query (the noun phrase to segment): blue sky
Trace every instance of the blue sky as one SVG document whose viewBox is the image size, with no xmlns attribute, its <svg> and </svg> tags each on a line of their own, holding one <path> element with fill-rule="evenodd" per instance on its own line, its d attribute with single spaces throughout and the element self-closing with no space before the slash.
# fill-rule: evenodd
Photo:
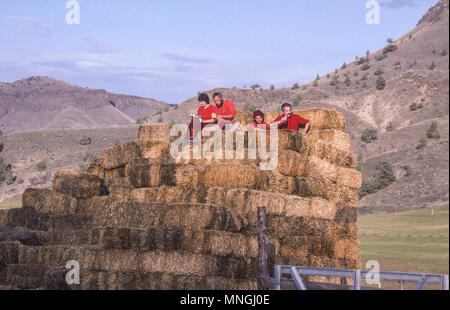
<svg viewBox="0 0 450 310">
<path fill-rule="evenodd" d="M 367 50 L 374 51 L 385 46 L 387 38 L 397 38 L 412 29 L 423 15 L 438 0 L 380 0 L 380 24 L 366 24 L 366 0 L 324 1 L 297 0 L 80 0 L 80 25 L 66 24 L 66 0 L 17 0 L 0 2 L 0 82 L 10 82 L 34 75 L 48 76 L 91 88 L 101 88 L 111 92 L 150 97 L 170 103 L 177 103 L 196 95 L 198 91 L 221 87 L 244 87 L 257 83 L 265 87 L 272 85 L 279 87 L 312 81 L 318 73 L 322 75 L 365 54 Z"/>
</svg>

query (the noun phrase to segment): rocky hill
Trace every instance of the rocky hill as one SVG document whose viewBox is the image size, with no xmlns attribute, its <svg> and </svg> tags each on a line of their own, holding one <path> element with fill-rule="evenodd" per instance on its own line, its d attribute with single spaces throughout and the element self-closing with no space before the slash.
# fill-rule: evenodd
<svg viewBox="0 0 450 310">
<path fill-rule="evenodd" d="M 92 128 L 120 125 L 121 126 L 135 124 L 137 119 L 154 115 L 158 111 L 168 108 L 168 104 L 152 99 L 108 93 L 104 90 L 97 90 L 84 88 L 61 81 L 46 77 L 31 77 L 11 83 L 0 83 L 0 129 L 6 134 L 14 132 L 34 131 L 39 130 Z"/>
</svg>

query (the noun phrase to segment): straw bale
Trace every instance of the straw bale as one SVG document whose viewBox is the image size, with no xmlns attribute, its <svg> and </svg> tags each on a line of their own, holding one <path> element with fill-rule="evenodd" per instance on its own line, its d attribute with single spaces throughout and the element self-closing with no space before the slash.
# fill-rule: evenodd
<svg viewBox="0 0 450 310">
<path fill-rule="evenodd" d="M 14 241 L 16 240 L 25 245 L 40 245 L 40 241 L 38 236 L 36 232 L 21 228 L 11 228 L 7 226 L 2 226 L 4 227 L 0 227 L 0 242 L 5 241 Z"/>
<path fill-rule="evenodd" d="M 43 231 L 34 232 L 37 240 L 37 245 L 83 245 L 92 243 L 90 236 L 91 235 L 90 231 L 86 230 L 75 230 L 73 231 L 47 231 L 43 232 Z M 28 243 L 25 245 L 34 245 Z"/>
<path fill-rule="evenodd" d="M 358 206 L 340 206 L 339 203 L 336 211 L 336 215 L 334 219 L 334 221 L 339 223 L 342 222 L 352 223 L 356 223 L 358 215 Z"/>
<path fill-rule="evenodd" d="M 64 231 L 85 230 L 92 228 L 93 220 L 92 215 L 82 214 L 70 214 L 68 215 L 51 215 L 48 219 L 47 223 L 41 223 L 47 226 L 48 230 L 53 231 Z"/>
<path fill-rule="evenodd" d="M 59 193 L 49 190 L 45 189 L 41 189 L 27 188 L 24 192 L 22 196 L 22 207 L 30 207 L 35 208 L 38 212 L 61 214 L 75 213 L 77 209 L 78 203 L 78 199 L 71 196 Z"/>
<path fill-rule="evenodd" d="M 203 188 L 203 183 L 202 183 L 205 167 L 193 166 L 178 166 L 175 173 L 175 181 L 176 185 L 181 187 L 188 188 L 196 190 L 199 190 Z"/>
<path fill-rule="evenodd" d="M 260 172 L 258 168 L 250 166 L 241 165 L 221 164 L 211 165 L 205 167 L 201 180 L 203 186 L 207 187 L 214 187 L 212 186 L 227 188 L 254 188 L 257 183 L 257 177 Z"/>
<path fill-rule="evenodd" d="M 109 187 L 112 183 L 113 184 L 119 179 L 121 179 L 125 177 L 125 166 L 120 167 L 111 169 L 104 169 L 104 178 L 105 182 Z"/>
<path fill-rule="evenodd" d="M 360 245 L 358 240 L 347 240 L 343 239 L 345 240 L 338 240 L 334 245 L 334 257 L 339 258 L 350 260 L 360 259 L 359 258 L 359 247 Z"/>
<path fill-rule="evenodd" d="M 40 288 L 43 284 L 43 280 L 47 270 L 46 266 L 30 265 L 26 265 L 12 264 L 7 266 L 5 284 L 13 286 L 19 289 L 23 289 L 27 290 Z"/>
<path fill-rule="evenodd" d="M 311 177 L 327 179 L 335 183 L 339 186 L 345 186 L 358 189 L 361 185 L 361 176 L 360 172 L 354 169 L 339 167 L 315 156 L 305 157 L 298 153 L 290 151 L 285 151 L 279 154 L 278 171 L 283 174 L 290 176 Z"/>
<path fill-rule="evenodd" d="M 2 226 L 6 226 L 8 221 L 8 210 L 0 210 L 0 227 Z"/>
<path fill-rule="evenodd" d="M 0 257 L 2 258 L 0 261 L 0 269 L 2 268 L 2 264 L 6 265 L 17 264 L 18 264 L 19 260 L 19 253 L 20 249 L 22 246 L 19 241 L 2 241 L 4 242 L 0 242 Z"/>
<path fill-rule="evenodd" d="M 165 163 L 149 160 L 138 160 L 134 162 L 127 165 L 125 170 L 125 174 L 129 181 L 132 186 L 136 188 L 157 187 L 163 185 L 175 185 L 175 164 Z"/>
<path fill-rule="evenodd" d="M 304 136 L 301 148 L 297 151 L 304 156 L 315 156 L 319 158 L 327 161 L 338 166 L 349 168 L 356 168 L 356 161 L 353 155 L 350 151 L 338 149 L 331 144 L 319 139 L 315 139 L 308 136 Z"/>
<path fill-rule="evenodd" d="M 70 195 L 76 198 L 87 198 L 97 196 L 107 195 L 108 193 L 103 180 L 98 177 L 98 176 L 90 174 L 82 173 L 74 171 L 56 171 L 53 181 L 53 187 L 54 191 L 60 193 Z"/>
<path fill-rule="evenodd" d="M 117 146 L 116 146 L 103 150 L 99 158 L 100 166 L 106 169 L 112 169 L 122 167 L 131 162 L 135 159 L 141 157 L 140 148 L 136 142 L 131 142 Z"/>
<path fill-rule="evenodd" d="M 164 203 L 162 202 L 171 203 L 205 203 L 206 190 L 196 190 L 185 187 L 177 186 L 166 186 L 164 185 L 159 187 L 147 188 L 132 189 L 120 187 L 115 187 L 111 188 L 111 198 L 119 202 L 131 201 L 140 202 L 147 202 Z"/>
<path fill-rule="evenodd" d="M 243 126 L 254 123 L 253 122 L 253 114 L 250 112 L 238 110 L 237 112 L 236 110 L 236 115 L 233 121 L 233 123 L 239 123 Z"/>
<path fill-rule="evenodd" d="M 158 140 L 165 141 L 173 141 L 178 138 L 176 137 L 171 137 L 170 134 L 171 129 L 172 125 L 163 124 L 160 124 L 156 125 L 150 125 L 140 126 L 138 132 L 138 141 Z"/>
<path fill-rule="evenodd" d="M 49 218 L 49 214 L 45 213 L 38 213 L 35 208 L 27 207 L 22 207 L 24 208 L 12 209 L 8 211 L 8 216 L 7 225 L 14 228 L 17 227 L 21 227 L 30 229 L 35 230 L 47 230 L 47 222 Z"/>
<path fill-rule="evenodd" d="M 293 177 L 283 175 L 277 171 L 260 171 L 257 176 L 257 184 L 255 189 L 262 191 L 273 192 L 280 193 L 288 195 L 295 195 L 302 196 L 297 194 L 297 190 L 296 179 Z"/>
<path fill-rule="evenodd" d="M 234 211 L 223 206 L 207 204 L 199 204 L 185 203 L 181 204 L 151 203 L 142 203 L 133 201 L 121 202 L 105 200 L 103 201 L 85 201 L 81 206 L 83 212 L 94 215 L 96 224 L 106 226 L 117 226 L 141 228 L 151 226 L 158 226 L 180 228 L 221 230 L 225 231 L 236 232 L 243 230 L 247 225 L 247 220 Z"/>
<path fill-rule="evenodd" d="M 162 162 L 170 162 L 174 160 L 170 154 L 171 145 L 167 136 L 164 140 L 157 139 L 153 139 L 141 141 L 138 141 L 137 144 L 140 151 L 141 157 L 145 159 L 151 159 L 158 160 Z"/>
<path fill-rule="evenodd" d="M 104 168 L 101 167 L 100 164 L 89 163 L 86 168 L 86 173 L 96 175 L 100 178 L 105 178 L 105 173 Z"/>
<path fill-rule="evenodd" d="M 357 189 L 350 188 L 346 186 L 340 185 L 340 186 L 327 179 L 315 177 L 295 177 L 296 189 L 296 194 L 303 197 L 312 197 L 314 196 L 319 197 L 335 202 L 339 205 L 344 205 L 354 207 L 358 205 L 359 199 Z"/>
<path fill-rule="evenodd" d="M 227 190 L 223 188 L 213 187 L 208 190 L 207 202 L 214 204 L 223 204 L 236 211 L 244 215 L 248 215 L 255 218 L 256 210 L 259 206 L 267 206 L 267 214 L 301 217 L 304 216 L 328 219 L 333 219 L 335 216 L 336 204 L 317 197 L 306 198 L 306 197 L 291 196 L 283 194 L 244 189 L 235 189 Z"/>
<path fill-rule="evenodd" d="M 308 133 L 308 137 L 309 137 L 315 140 L 319 139 L 331 144 L 332 145 L 337 149 L 343 150 L 345 151 L 349 151 L 350 149 L 351 142 L 350 141 L 350 136 L 346 133 L 342 131 L 336 130 L 312 130 Z"/>
<path fill-rule="evenodd" d="M 278 171 L 283 174 L 289 176 L 302 176 L 306 173 L 307 165 L 307 160 L 304 155 L 301 154 L 294 151 L 284 151 L 279 153 L 278 160 Z"/>
<path fill-rule="evenodd" d="M 333 257 L 334 253 L 333 250 L 337 241 L 332 237 L 295 236 L 288 238 L 282 238 L 279 242 L 280 244 L 278 254 L 280 256 L 307 256 L 311 255 L 320 256 L 326 256 Z"/>
<path fill-rule="evenodd" d="M 311 129 L 318 129 L 323 130 L 325 129 L 345 131 L 346 123 L 342 113 L 335 110 L 323 109 L 310 109 L 312 110 L 294 111 L 293 113 L 301 115 L 303 118 L 308 119 L 311 123 Z"/>
</svg>

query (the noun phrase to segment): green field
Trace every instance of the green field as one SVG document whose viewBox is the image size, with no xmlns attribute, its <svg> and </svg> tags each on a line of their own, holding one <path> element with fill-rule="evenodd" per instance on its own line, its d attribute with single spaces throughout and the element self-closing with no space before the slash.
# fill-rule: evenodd
<svg viewBox="0 0 450 310">
<path fill-rule="evenodd" d="M 358 222 L 359 230 L 361 261 L 361 268 L 364 269 L 368 260 L 375 260 L 379 262 L 381 270 L 444 274 L 449 274 L 449 210 L 448 206 L 444 208 L 434 209 L 434 216 L 431 209 L 422 209 L 398 213 L 382 214 L 360 215 Z M 382 283 L 383 287 L 390 288 L 398 287 L 398 284 L 388 284 Z"/>
</svg>

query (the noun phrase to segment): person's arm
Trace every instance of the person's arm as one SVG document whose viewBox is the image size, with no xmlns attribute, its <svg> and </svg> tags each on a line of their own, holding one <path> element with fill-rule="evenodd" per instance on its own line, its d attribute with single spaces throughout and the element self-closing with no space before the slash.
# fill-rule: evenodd
<svg viewBox="0 0 450 310">
<path fill-rule="evenodd" d="M 279 126 L 286 122 L 286 118 L 285 120 L 284 116 L 280 116 L 276 118 L 271 124 L 274 124 Z"/>
<path fill-rule="evenodd" d="M 307 134 L 310 127 L 310 122 L 308 122 L 305 126 L 305 130 L 304 128 L 303 132 L 305 135 Z"/>
</svg>

